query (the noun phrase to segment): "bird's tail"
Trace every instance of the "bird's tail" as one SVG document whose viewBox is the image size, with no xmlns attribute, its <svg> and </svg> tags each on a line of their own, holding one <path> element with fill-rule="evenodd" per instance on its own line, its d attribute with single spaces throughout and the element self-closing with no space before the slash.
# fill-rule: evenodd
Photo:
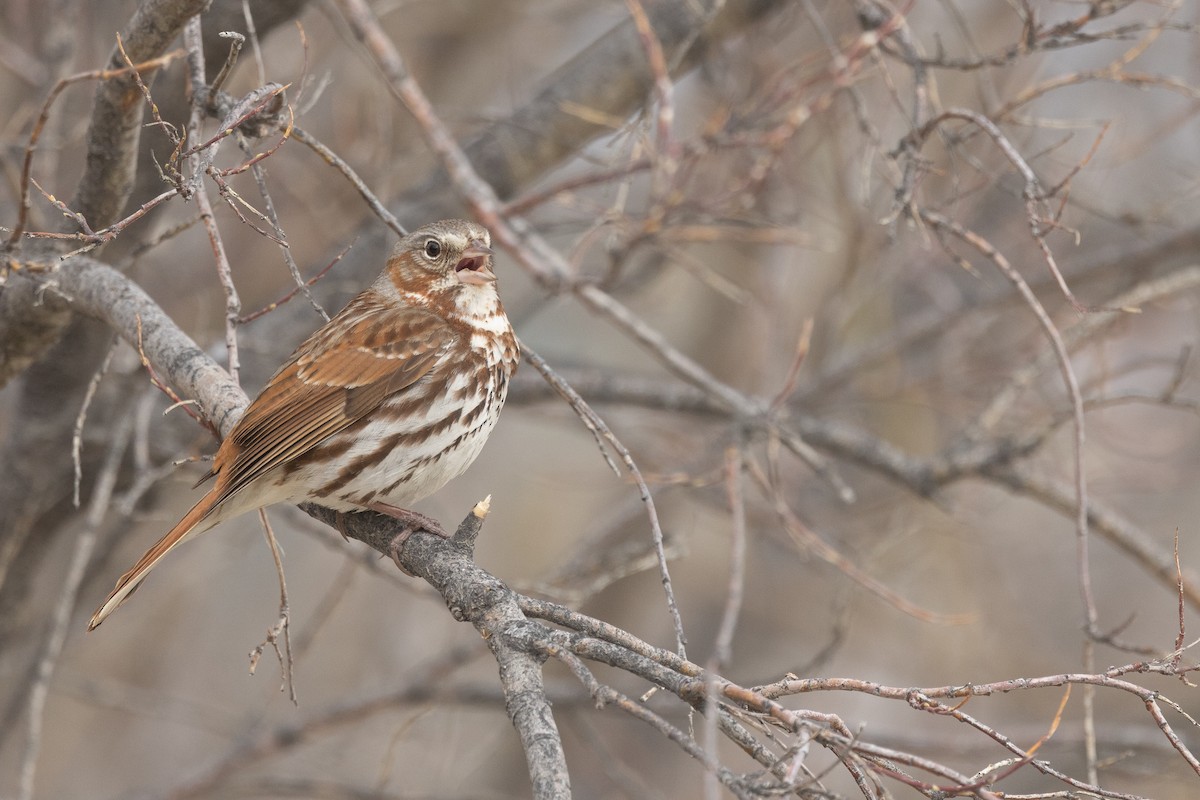
<svg viewBox="0 0 1200 800">
<path fill-rule="evenodd" d="M 210 491 L 163 537 L 145 553 L 133 567 L 121 576 L 112 592 L 91 618 L 88 627 L 89 632 L 97 627 L 130 596 L 148 574 L 168 552 L 187 539 L 210 526 L 198 527 L 209 515 L 213 510 L 217 495 L 215 491 Z"/>
</svg>

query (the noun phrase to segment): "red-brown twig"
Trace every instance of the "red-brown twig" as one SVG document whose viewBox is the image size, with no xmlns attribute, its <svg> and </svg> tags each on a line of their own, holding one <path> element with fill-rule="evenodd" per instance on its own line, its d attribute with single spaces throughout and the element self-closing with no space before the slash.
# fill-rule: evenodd
<svg viewBox="0 0 1200 800">
<path fill-rule="evenodd" d="M 254 312 L 238 317 L 238 324 L 245 324 L 255 320 L 273 311 L 293 299 L 296 295 L 317 283 L 349 252 L 350 245 L 340 251 L 328 264 L 301 285 L 294 287 L 277 300 Z"/>
</svg>

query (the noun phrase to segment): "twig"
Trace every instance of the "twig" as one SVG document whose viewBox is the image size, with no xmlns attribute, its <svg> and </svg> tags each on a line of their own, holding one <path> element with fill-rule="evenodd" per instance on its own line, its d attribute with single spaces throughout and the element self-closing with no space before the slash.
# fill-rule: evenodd
<svg viewBox="0 0 1200 800">
<path fill-rule="evenodd" d="M 1164 660 L 1129 664 L 1110 668 L 1099 674 L 1068 673 L 1027 678 L 1019 678 L 983 684 L 921 688 L 890 687 L 873 682 L 854 679 L 807 679 L 791 678 L 769 685 L 754 687 L 753 691 L 769 698 L 819 691 L 854 691 L 880 698 L 912 703 L 914 697 L 919 698 L 914 708 L 923 708 L 934 698 L 957 699 L 992 696 L 1012 691 L 1078 685 L 1114 689 L 1132 694 L 1142 700 L 1158 727 L 1193 770 L 1200 776 L 1200 763 L 1163 717 L 1157 703 L 1164 698 L 1157 692 L 1122 679 L 1124 674 L 1149 672 L 1171 675 L 1174 671 L 1169 657 Z M 1081 789 L 1095 791 L 1096 787 L 1077 782 L 1043 762 L 1034 759 L 1032 764 L 1041 771 Z M 1001 741 L 989 728 L 988 734 L 1021 758 L 1027 754 L 1010 742 Z M 1105 794 L 1104 796 L 1128 796 Z"/>
<path fill-rule="evenodd" d="M 184 50 L 176 50 L 127 68 L 94 70 L 78 74 L 59 80 L 43 103 L 25 149 L 20 181 L 20 198 L 17 221 L 11 230 L 4 249 L 10 254 L 14 252 L 27 224 L 30 205 L 30 188 L 33 158 L 53 104 L 64 90 L 75 83 L 87 80 L 109 80 L 115 77 L 156 69 L 164 66 L 184 54 Z"/>
<path fill-rule="evenodd" d="M 258 512 L 264 535 L 272 556 L 276 568 L 280 591 L 279 619 L 268 630 L 266 639 L 251 651 L 249 671 L 253 676 L 266 645 L 270 643 L 280 664 L 281 676 L 280 692 L 287 690 L 292 704 L 298 706 L 294 677 L 294 664 L 290 635 L 290 608 L 285 574 L 282 562 L 282 555 L 265 509 L 261 507 Z M 282 652 L 278 644 L 281 638 L 284 644 Z"/>
<path fill-rule="evenodd" d="M 640 0 L 626 0 L 626 6 L 635 24 L 653 79 L 654 96 L 657 107 L 655 118 L 655 144 L 656 156 L 653 160 L 652 185 L 653 206 L 648 215 L 647 224 L 657 227 L 665 216 L 672 180 L 679 166 L 678 155 L 679 148 L 672 135 L 674 119 L 673 87 L 662 45 L 655 32 Z"/>
<path fill-rule="evenodd" d="M 266 82 L 265 74 L 266 70 L 259 38 L 249 0 L 243 0 L 242 4 L 243 18 L 246 24 L 247 33 L 251 42 L 258 74 L 258 81 L 261 85 Z"/>
<path fill-rule="evenodd" d="M 308 146 L 329 165 L 338 170 L 349 181 L 379 219 L 383 221 L 393 232 L 402 238 L 407 232 L 398 220 L 374 194 L 352 168 L 337 154 L 305 130 L 295 126 L 292 130 L 292 138 Z"/>
<path fill-rule="evenodd" d="M 75 421 L 72 438 L 72 456 L 74 467 L 73 504 L 76 509 L 80 506 L 80 489 L 82 481 L 82 435 L 88 411 L 100 382 L 110 366 L 117 347 L 117 343 L 115 339 L 101 364 L 92 377 L 87 387 L 83 401 Z"/>
<path fill-rule="evenodd" d="M 1092 637 L 1098 634 L 1098 618 L 1091 581 L 1087 509 L 1088 505 L 1086 473 L 1083 461 L 1085 430 L 1083 399 L 1067 348 L 1057 327 L 1020 273 L 1016 271 L 1004 255 L 981 236 L 943 215 L 922 209 L 920 213 L 922 219 L 938 229 L 948 232 L 961 239 L 991 261 L 1013 285 L 1034 314 L 1050 343 L 1067 389 L 1074 421 L 1074 465 L 1076 500 L 1077 567 L 1087 630 Z"/>
<path fill-rule="evenodd" d="M 744 461 L 741 441 L 739 440 L 725 450 L 725 483 L 731 522 L 729 577 L 725 606 L 714 642 L 712 655 L 706 667 L 715 676 L 728 667 L 732 657 L 732 644 L 744 598 L 746 557 L 746 516 L 743 484 L 744 474 Z M 715 757 L 718 751 L 718 713 L 711 713 L 706 716 L 706 750 Z M 706 785 L 706 798 L 716 800 L 719 794 L 715 773 L 710 772 Z M 714 709 L 718 708 L 716 688 L 714 684 L 708 693 L 709 701 Z"/>
<path fill-rule="evenodd" d="M 977 620 L 973 614 L 950 614 L 932 611 L 916 604 L 901 595 L 868 573 L 816 532 L 810 529 L 793 511 L 782 491 L 771 479 L 763 468 L 753 461 L 749 461 L 747 468 L 769 499 L 784 528 L 797 546 L 812 554 L 839 570 L 842 574 L 896 609 L 916 619 L 933 624 L 950 625 L 965 625 Z"/>
<path fill-rule="evenodd" d="M 726 603 L 714 642 L 713 653 L 709 668 L 716 673 L 729 667 L 733 652 L 732 644 L 740 616 L 744 598 L 747 539 L 744 482 L 744 457 L 740 441 L 726 448 L 725 457 L 726 491 L 731 520 L 729 575 Z"/>
<path fill-rule="evenodd" d="M 280 251 L 297 290 L 301 291 L 312 307 L 324 321 L 328 322 L 330 318 L 326 311 L 316 300 L 309 287 L 335 263 L 340 260 L 345 250 L 334 259 L 329 266 L 310 282 L 304 281 L 290 247 L 286 244 L 287 238 L 282 226 L 266 181 L 266 177 L 261 165 L 253 154 L 245 135 L 239 130 L 237 134 L 237 143 L 245 155 L 252 156 L 248 164 L 264 203 L 265 217 L 272 227 L 276 239 L 280 244 Z M 261 55 L 254 32 L 252 16 L 248 4 L 243 2 L 243 13 L 254 42 L 254 50 L 261 73 L 262 69 Z M 272 309 L 294 296 L 294 292 L 283 299 L 271 305 Z M 290 132 L 294 134 L 294 120 L 288 124 Z M 244 323 L 247 318 L 243 316 L 240 321 Z"/>
<path fill-rule="evenodd" d="M 795 390 L 802 366 L 809 352 L 814 324 L 812 317 L 808 317 L 803 321 L 798 337 L 793 358 L 781 388 L 772 401 L 770 407 L 773 412 L 777 411 L 788 401 Z"/>
<path fill-rule="evenodd" d="M 120 464 L 130 440 L 134 417 L 133 413 L 125 413 L 120 419 L 112 432 L 109 450 L 99 473 L 62 587 L 58 591 L 49 633 L 43 645 L 28 698 L 28 733 L 20 769 L 19 799 L 29 800 L 33 799 L 38 755 L 41 749 L 45 707 L 52 678 L 65 641 L 80 588 L 96 544 L 98 530 L 104 519 L 118 478 Z"/>
<path fill-rule="evenodd" d="M 180 398 L 176 392 L 159 377 L 151 361 L 147 356 L 143 347 L 143 330 L 141 314 L 137 314 L 135 321 L 136 325 L 136 337 L 134 343 L 138 353 L 142 366 L 146 369 L 152 385 L 170 399 L 173 403 L 163 413 L 165 414 L 176 408 L 182 408 L 192 418 L 206 427 L 215 434 L 219 433 L 212 422 L 203 417 L 193 409 L 191 402 Z"/>
<path fill-rule="evenodd" d="M 307 289 L 323 278 L 349 251 L 350 245 L 340 251 L 330 262 L 310 278 L 306 280 L 297 274 L 300 283 L 275 301 L 254 312 L 242 316 L 237 319 L 239 324 L 245 324 L 255 320 L 271 312 L 290 301 L 302 290 L 315 307 L 328 322 L 329 317 L 315 300 Z M 289 258 L 289 264 L 294 266 L 294 261 Z"/>
<path fill-rule="evenodd" d="M 579 658 L 571 652 L 554 644 L 545 644 L 544 651 L 547 655 L 561 661 L 587 689 L 599 708 L 612 704 L 632 717 L 650 725 L 703 765 L 708 773 L 713 775 L 737 797 L 751 800 L 758 795 L 751 792 L 732 771 L 721 765 L 715 756 L 705 750 L 687 733 L 633 699 L 607 686 L 600 684 Z"/>
<path fill-rule="evenodd" d="M 125 50 L 121 36 L 117 33 L 117 49 L 126 65 L 131 70 L 131 74 L 151 113 L 155 125 L 161 129 L 176 146 L 176 151 L 173 155 L 177 154 L 181 141 L 175 126 L 163 120 L 159 109 L 153 98 L 149 89 L 144 82 L 138 69 L 132 62 Z"/>
<path fill-rule="evenodd" d="M 207 151 L 194 147 L 185 153 L 189 160 L 191 171 L 190 186 L 195 194 L 201 218 L 214 254 L 217 275 L 225 295 L 225 341 L 227 352 L 229 374 L 234 383 L 239 382 L 240 361 L 237 338 L 237 321 L 240 314 L 241 304 L 224 246 L 202 178 L 215 153 L 218 138 L 210 142 Z M 200 17 L 192 17 L 184 28 L 192 85 L 192 105 L 187 140 L 191 142 L 197 140 L 206 109 L 209 93 L 204 83 L 205 71 Z"/>
<path fill-rule="evenodd" d="M 587 404 L 572 387 L 554 372 L 538 354 L 522 342 L 521 347 L 523 359 L 533 366 L 571 407 L 594 435 L 603 437 L 617 452 L 637 484 L 650 521 L 652 538 L 669 613 L 671 617 L 675 635 L 677 651 L 681 658 L 686 658 L 686 637 L 681 616 L 676 602 L 664 545 L 664 537 L 652 495 L 648 486 L 631 454 L 604 422 Z M 615 466 L 602 446 L 601 451 L 611 466 Z"/>
<path fill-rule="evenodd" d="M 217 34 L 220 38 L 227 39 L 230 43 L 230 48 L 225 60 L 217 74 L 213 79 L 208 91 L 214 95 L 223 89 L 225 82 L 231 73 L 246 39 L 244 35 L 235 31 L 223 31 Z"/>
</svg>

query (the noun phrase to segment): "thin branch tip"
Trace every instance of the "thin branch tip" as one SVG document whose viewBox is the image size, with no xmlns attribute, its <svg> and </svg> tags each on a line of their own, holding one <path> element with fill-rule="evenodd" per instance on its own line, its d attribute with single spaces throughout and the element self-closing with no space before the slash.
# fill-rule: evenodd
<svg viewBox="0 0 1200 800">
<path fill-rule="evenodd" d="M 481 520 L 485 520 L 490 511 L 492 495 L 489 494 L 475 505 L 472 510 L 472 514 Z"/>
<path fill-rule="evenodd" d="M 455 545 L 465 548 L 469 552 L 473 552 L 476 541 L 482 529 L 486 517 L 490 510 L 491 494 L 477 503 L 462 521 L 450 539 Z"/>
</svg>

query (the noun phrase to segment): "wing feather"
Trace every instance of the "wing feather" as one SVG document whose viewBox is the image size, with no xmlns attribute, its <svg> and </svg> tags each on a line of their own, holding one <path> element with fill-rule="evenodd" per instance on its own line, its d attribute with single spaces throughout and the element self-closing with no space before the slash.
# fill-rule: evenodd
<svg viewBox="0 0 1200 800">
<path fill-rule="evenodd" d="M 293 356 L 278 370 L 233 429 L 215 457 L 214 468 L 219 474 L 220 502 L 238 492 L 273 469 L 300 456 L 327 438 L 378 408 L 385 399 L 411 387 L 438 365 L 456 332 L 441 318 L 420 308 L 398 307 L 369 291 L 354 299 L 340 314 L 297 349 Z"/>
</svg>

